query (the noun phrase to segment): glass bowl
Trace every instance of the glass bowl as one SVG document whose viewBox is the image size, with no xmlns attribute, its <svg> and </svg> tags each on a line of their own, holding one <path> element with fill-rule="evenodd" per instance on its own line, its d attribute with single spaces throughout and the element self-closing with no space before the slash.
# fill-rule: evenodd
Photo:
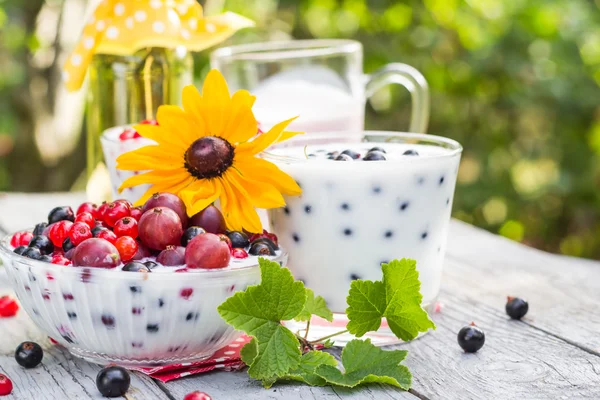
<svg viewBox="0 0 600 400">
<path fill-rule="evenodd" d="M 115 363 L 120 365 L 142 367 L 197 361 L 210 357 L 214 352 L 237 339 L 242 334 L 225 323 L 218 313 L 217 307 L 235 292 L 260 282 L 260 268 L 256 265 L 220 270 L 200 270 L 181 273 L 144 273 L 124 272 L 95 268 L 67 267 L 29 259 L 14 253 L 9 243 L 11 237 L 5 237 L 0 243 L 0 257 L 5 266 L 10 283 L 22 306 L 35 323 L 49 336 L 65 347 L 74 355 L 99 364 Z M 280 255 L 269 259 L 285 264 L 288 256 L 282 251 Z"/>
</svg>

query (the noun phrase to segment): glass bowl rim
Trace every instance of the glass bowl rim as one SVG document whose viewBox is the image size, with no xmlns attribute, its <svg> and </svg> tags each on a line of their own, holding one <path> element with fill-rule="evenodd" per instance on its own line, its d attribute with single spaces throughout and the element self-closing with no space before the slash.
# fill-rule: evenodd
<svg viewBox="0 0 600 400">
<path fill-rule="evenodd" d="M 236 45 L 224 47 L 214 50 L 210 55 L 211 64 L 222 62 L 243 61 L 253 61 L 272 62 L 276 61 L 311 57 L 316 57 L 333 56 L 337 55 L 342 56 L 362 51 L 362 44 L 357 41 L 349 39 L 305 39 L 303 40 L 285 40 L 266 42 L 260 42 Z"/>
<path fill-rule="evenodd" d="M 370 141 L 364 140 L 369 136 L 381 136 L 389 138 L 397 138 L 409 140 L 417 140 L 424 143 L 412 143 L 440 147 L 450 150 L 441 154 L 437 154 L 424 157 L 407 157 L 390 160 L 370 162 L 368 165 L 377 165 L 384 161 L 387 164 L 391 164 L 423 162 L 424 163 L 440 159 L 452 158 L 462 153 L 463 149 L 462 145 L 458 142 L 449 138 L 429 134 L 391 131 L 362 130 L 360 141 L 354 140 L 353 132 L 324 132 L 306 133 L 301 136 L 297 136 L 285 143 L 290 147 L 304 147 L 311 144 L 311 141 L 326 139 L 334 139 L 323 144 L 328 145 L 334 144 L 337 142 L 341 144 L 380 143 L 384 143 L 387 141 Z M 331 160 L 325 159 L 314 159 L 275 154 L 267 149 L 261 154 L 266 160 L 293 163 L 306 162 L 317 163 L 330 163 Z M 302 136 L 306 136 L 306 141 L 304 141 Z M 348 163 L 335 163 L 345 165 Z M 315 143 L 316 146 L 321 143 Z"/>
<path fill-rule="evenodd" d="M 45 262 L 28 258 L 13 252 L 12 247 L 9 242 L 14 233 L 2 237 L 0 241 L 0 255 L 10 260 L 17 260 L 26 265 L 45 272 L 51 272 L 56 279 L 60 276 L 67 278 L 79 278 L 86 271 L 93 271 L 93 275 L 96 279 L 101 278 L 105 278 L 114 280 L 147 281 L 161 281 L 168 280 L 172 281 L 189 280 L 189 278 L 202 278 L 201 280 L 204 285 L 208 285 L 217 281 L 253 274 L 260 269 L 258 263 L 232 269 L 188 269 L 188 271 L 181 273 L 174 272 L 168 273 L 139 273 L 119 272 L 113 271 L 118 268 L 109 269 L 92 267 L 80 267 L 64 266 Z M 264 259 L 285 264 L 289 253 L 284 248 L 280 247 L 280 254 L 276 256 Z M 29 228 L 28 232 L 33 231 Z"/>
</svg>

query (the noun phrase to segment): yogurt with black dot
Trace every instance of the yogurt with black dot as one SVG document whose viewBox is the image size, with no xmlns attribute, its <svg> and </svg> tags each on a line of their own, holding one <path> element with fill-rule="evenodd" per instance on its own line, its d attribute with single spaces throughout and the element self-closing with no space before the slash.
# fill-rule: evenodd
<svg viewBox="0 0 600 400">
<path fill-rule="evenodd" d="M 433 145 L 398 143 L 341 143 L 319 144 L 273 149 L 267 158 L 295 179 L 303 190 L 302 196 L 286 198 L 286 207 L 269 211 L 272 232 L 278 235 L 280 243 L 289 250 L 289 266 L 296 277 L 302 280 L 319 295 L 323 296 L 333 312 L 343 312 L 347 308 L 346 299 L 351 279 L 381 280 L 381 263 L 395 259 L 416 258 L 421 280 L 424 306 L 434 301 L 439 292 L 446 241 L 461 150 L 459 143 L 444 139 L 446 148 Z M 385 160 L 363 160 L 373 147 L 380 147 L 377 151 L 385 155 Z M 349 154 L 352 160 L 344 161 L 335 159 L 342 153 Z M 437 138 L 429 135 L 414 135 L 420 138 Z"/>
</svg>

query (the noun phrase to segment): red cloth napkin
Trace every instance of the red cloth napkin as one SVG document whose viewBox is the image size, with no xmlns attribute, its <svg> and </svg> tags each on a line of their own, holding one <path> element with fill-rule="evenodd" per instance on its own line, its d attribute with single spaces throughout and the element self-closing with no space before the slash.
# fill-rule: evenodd
<svg viewBox="0 0 600 400">
<path fill-rule="evenodd" d="M 230 344 L 220 349 L 208 359 L 200 362 L 174 364 L 150 368 L 139 368 L 133 367 L 129 369 L 138 371 L 165 383 L 172 380 L 215 370 L 234 371 L 241 369 L 245 366 L 240 357 L 240 351 L 243 346 L 251 340 L 249 336 L 243 335 Z"/>
</svg>

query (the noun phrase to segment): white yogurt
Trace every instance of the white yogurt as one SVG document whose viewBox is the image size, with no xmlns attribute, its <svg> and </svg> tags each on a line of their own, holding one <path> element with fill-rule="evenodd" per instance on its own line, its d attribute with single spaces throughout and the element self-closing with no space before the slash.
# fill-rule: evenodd
<svg viewBox="0 0 600 400">
<path fill-rule="evenodd" d="M 289 267 L 297 278 L 302 280 L 319 295 L 323 296 L 333 312 L 343 312 L 347 308 L 346 297 L 352 279 L 381 280 L 380 264 L 393 259 L 416 258 L 421 280 L 424 306 L 434 301 L 439 292 L 447 234 L 460 156 L 460 144 L 449 140 L 453 149 L 421 144 L 389 143 L 354 143 L 320 144 L 273 150 L 271 160 L 296 180 L 303 190 L 301 197 L 286 197 L 287 207 L 270 211 L 272 230 L 278 235 L 280 243 L 289 251 Z M 365 154 L 367 150 L 375 146 L 386 149 L 387 161 L 335 161 L 326 159 L 327 152 L 350 149 Z M 402 155 L 407 150 L 418 151 L 418 156 Z M 426 135 L 408 135 L 417 139 L 437 137 Z"/>
</svg>

